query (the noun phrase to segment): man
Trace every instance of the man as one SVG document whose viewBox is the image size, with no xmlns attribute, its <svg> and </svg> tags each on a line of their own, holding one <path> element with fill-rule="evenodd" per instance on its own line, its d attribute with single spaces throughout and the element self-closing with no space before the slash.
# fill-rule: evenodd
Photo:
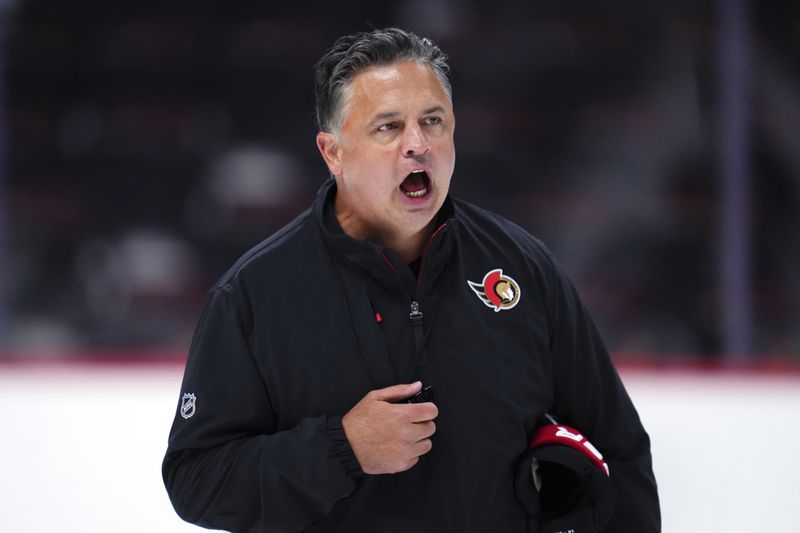
<svg viewBox="0 0 800 533">
<path fill-rule="evenodd" d="M 166 486 L 179 516 L 202 526 L 236 531 L 389 532 L 538 532 L 538 525 L 515 493 L 515 470 L 526 455 L 529 435 L 547 412 L 581 430 L 606 456 L 618 500 L 608 531 L 658 531 L 659 512 L 648 437 L 575 290 L 541 243 L 507 220 L 447 196 L 455 162 L 453 109 L 445 55 L 431 41 L 395 28 L 341 37 L 316 65 L 318 148 L 333 177 L 324 184 L 313 206 L 290 224 L 243 256 L 209 293 L 193 340 L 163 469 Z"/>
</svg>

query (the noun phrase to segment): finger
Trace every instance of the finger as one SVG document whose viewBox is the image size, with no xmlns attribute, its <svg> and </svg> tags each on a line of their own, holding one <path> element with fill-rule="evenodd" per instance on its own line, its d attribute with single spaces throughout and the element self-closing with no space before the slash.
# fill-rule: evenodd
<svg viewBox="0 0 800 533">
<path fill-rule="evenodd" d="M 397 407 L 402 407 L 405 411 L 408 417 L 411 422 L 425 422 L 433 420 L 438 417 L 438 407 L 434 404 L 430 402 L 404 405 Z"/>
<path fill-rule="evenodd" d="M 429 439 L 424 439 L 414 444 L 412 449 L 412 453 L 417 457 L 424 455 L 430 452 L 432 448 L 432 441 Z"/>
<path fill-rule="evenodd" d="M 417 456 L 408 461 L 408 462 L 399 472 L 405 471 L 408 470 L 414 466 L 419 462 L 419 457 Z"/>
<path fill-rule="evenodd" d="M 434 434 L 436 430 L 436 426 L 434 422 L 428 421 L 414 424 L 416 431 L 416 440 L 418 441 L 430 438 Z"/>
<path fill-rule="evenodd" d="M 381 389 L 375 390 L 370 393 L 375 400 L 393 402 L 406 399 L 412 396 L 421 390 L 422 385 L 420 381 L 409 384 L 401 384 L 388 387 Z"/>
<path fill-rule="evenodd" d="M 411 431 L 407 434 L 408 442 L 419 442 L 419 441 L 431 438 L 436 431 L 436 424 L 433 422 L 419 422 L 412 425 Z"/>
</svg>

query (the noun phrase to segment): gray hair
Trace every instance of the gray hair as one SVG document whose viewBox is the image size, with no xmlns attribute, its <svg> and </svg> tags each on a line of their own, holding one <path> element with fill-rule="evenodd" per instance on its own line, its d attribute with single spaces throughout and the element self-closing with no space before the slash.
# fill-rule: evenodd
<svg viewBox="0 0 800 533">
<path fill-rule="evenodd" d="M 414 61 L 430 66 L 436 75 L 449 99 L 452 99 L 452 87 L 448 77 L 449 67 L 446 62 L 447 57 L 436 44 L 427 38 L 422 38 L 413 33 L 396 28 L 368 31 L 340 37 L 315 65 L 316 112 L 319 131 L 334 132 L 339 130 L 343 116 L 343 103 L 352 78 L 362 70 L 376 66 L 387 66 L 400 61 Z"/>
</svg>

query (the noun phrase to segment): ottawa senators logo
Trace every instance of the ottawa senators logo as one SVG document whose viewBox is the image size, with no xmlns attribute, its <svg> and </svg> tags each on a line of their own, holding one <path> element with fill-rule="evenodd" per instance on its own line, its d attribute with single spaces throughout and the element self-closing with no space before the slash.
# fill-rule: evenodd
<svg viewBox="0 0 800 533">
<path fill-rule="evenodd" d="M 467 281 L 469 286 L 486 306 L 493 308 L 495 312 L 513 308 L 519 301 L 521 294 L 520 288 L 516 281 L 507 275 L 503 275 L 502 269 L 495 269 L 488 272 L 484 277 L 481 283 L 476 283 L 471 281 Z"/>
</svg>

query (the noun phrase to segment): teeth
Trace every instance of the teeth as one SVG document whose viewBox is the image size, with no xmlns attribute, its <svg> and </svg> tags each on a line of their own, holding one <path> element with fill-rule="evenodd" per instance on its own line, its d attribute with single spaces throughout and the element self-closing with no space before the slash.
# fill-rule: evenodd
<svg viewBox="0 0 800 533">
<path fill-rule="evenodd" d="M 427 188 L 423 188 L 423 189 L 417 191 L 411 192 L 404 192 L 407 196 L 412 198 L 416 198 L 424 196 L 427 192 Z"/>
</svg>

